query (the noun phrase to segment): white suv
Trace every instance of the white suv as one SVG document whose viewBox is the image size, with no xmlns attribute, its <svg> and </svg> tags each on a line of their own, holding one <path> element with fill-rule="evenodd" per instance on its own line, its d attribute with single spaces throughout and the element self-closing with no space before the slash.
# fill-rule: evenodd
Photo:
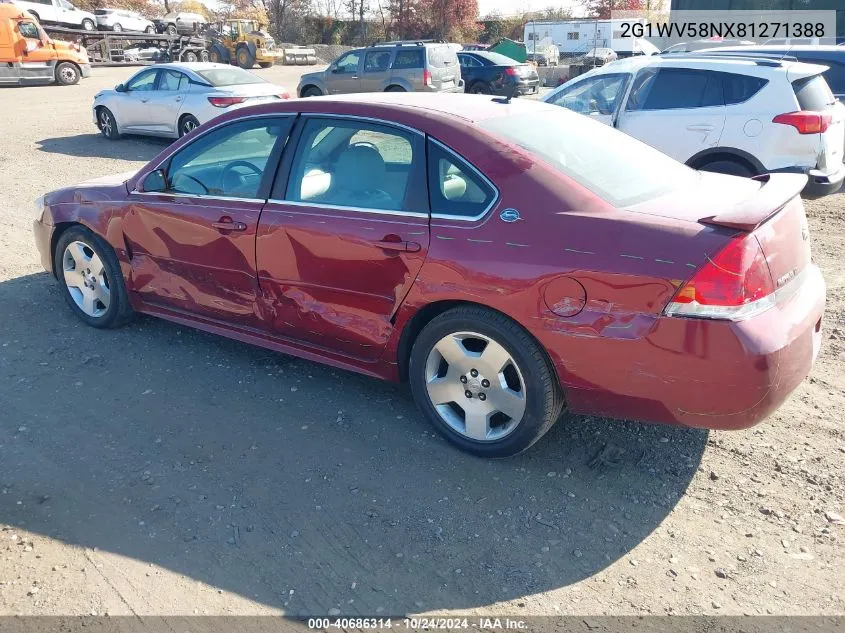
<svg viewBox="0 0 845 633">
<path fill-rule="evenodd" d="M 665 57 L 637 57 L 616 61 L 575 78 L 545 96 L 544 100 L 582 113 L 614 127 L 697 169 L 744 176 L 775 172 L 801 172 L 809 176 L 805 197 L 817 197 L 838 191 L 845 180 L 845 106 L 836 100 L 822 75 L 827 67 L 790 61 L 733 57 L 724 59 L 690 54 Z"/>
</svg>

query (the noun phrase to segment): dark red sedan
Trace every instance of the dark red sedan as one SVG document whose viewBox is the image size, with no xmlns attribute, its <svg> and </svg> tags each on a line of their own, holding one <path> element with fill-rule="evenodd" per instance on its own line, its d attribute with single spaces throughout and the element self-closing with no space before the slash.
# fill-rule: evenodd
<svg viewBox="0 0 845 633">
<path fill-rule="evenodd" d="M 45 267 L 56 275 L 72 310 L 92 327 L 114 327 L 138 311 L 289 354 L 390 380 L 407 380 L 422 412 L 446 438 L 464 450 L 484 456 L 507 456 L 528 448 L 546 432 L 564 411 L 719 429 L 740 429 L 757 423 L 777 408 L 809 372 L 819 348 L 826 285 L 812 260 L 804 207 L 798 195 L 806 181 L 802 175 L 776 175 L 747 179 L 695 172 L 632 138 L 562 108 L 539 103 L 460 95 L 369 94 L 287 102 L 241 109 L 211 121 L 172 145 L 136 174 L 99 180 L 50 193 L 40 201 L 34 235 Z"/>
</svg>

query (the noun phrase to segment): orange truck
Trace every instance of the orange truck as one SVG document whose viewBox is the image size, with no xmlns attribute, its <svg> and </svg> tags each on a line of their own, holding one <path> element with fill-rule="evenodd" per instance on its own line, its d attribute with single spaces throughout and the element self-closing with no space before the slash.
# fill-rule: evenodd
<svg viewBox="0 0 845 633">
<path fill-rule="evenodd" d="M 26 85 L 56 83 L 60 85 L 69 85 L 76 84 L 80 78 L 90 76 L 91 68 L 87 53 L 79 44 L 51 40 L 30 13 L 11 3 L 0 3 L 0 85 Z"/>
</svg>

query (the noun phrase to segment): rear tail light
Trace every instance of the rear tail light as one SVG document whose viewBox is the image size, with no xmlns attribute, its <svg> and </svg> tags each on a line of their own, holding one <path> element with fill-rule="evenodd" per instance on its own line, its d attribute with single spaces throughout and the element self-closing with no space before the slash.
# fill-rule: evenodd
<svg viewBox="0 0 845 633">
<path fill-rule="evenodd" d="M 678 291 L 665 310 L 666 315 L 717 319 L 740 320 L 756 315 L 775 304 L 775 287 L 762 249 L 756 237 L 750 234 L 743 234 L 734 238 L 687 281 Z"/>
<path fill-rule="evenodd" d="M 432 86 L 432 76 L 430 71 L 426 69 L 423 72 L 423 82 L 425 86 L 430 87 Z"/>
<path fill-rule="evenodd" d="M 246 97 L 208 97 L 208 100 L 213 106 L 223 108 L 228 107 L 232 105 L 240 104 L 246 101 Z"/>
<path fill-rule="evenodd" d="M 798 111 L 794 112 L 781 114 L 774 117 L 773 122 L 781 124 L 793 126 L 798 130 L 799 134 L 813 134 L 824 133 L 828 128 L 832 121 L 832 115 L 828 113 L 823 113 L 812 111 Z"/>
<path fill-rule="evenodd" d="M 507 67 L 505 71 L 505 74 L 511 76 L 516 76 L 519 74 L 518 73 L 515 67 Z"/>
</svg>

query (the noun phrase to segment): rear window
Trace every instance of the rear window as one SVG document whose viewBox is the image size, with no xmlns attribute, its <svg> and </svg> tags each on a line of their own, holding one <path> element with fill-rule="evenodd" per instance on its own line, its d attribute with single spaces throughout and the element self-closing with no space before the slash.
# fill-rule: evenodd
<svg viewBox="0 0 845 633">
<path fill-rule="evenodd" d="M 242 69 L 235 67 L 230 68 L 201 70 L 195 71 L 214 87 L 225 86 L 265 83 L 266 82 L 259 77 Z"/>
<path fill-rule="evenodd" d="M 420 69 L 424 67 L 424 58 L 422 50 L 413 49 L 411 50 L 401 50 L 397 52 L 393 65 L 393 69 Z"/>
<path fill-rule="evenodd" d="M 442 68 L 450 66 L 454 66 L 458 64 L 457 56 L 455 50 L 448 46 L 439 46 L 437 47 L 430 47 L 428 50 L 428 56 L 430 65 L 435 68 Z"/>
<path fill-rule="evenodd" d="M 724 98 L 725 105 L 731 105 L 741 103 L 751 98 L 765 86 L 769 81 L 758 77 L 729 73 L 721 73 L 723 78 Z"/>
<path fill-rule="evenodd" d="M 644 143 L 589 118 L 560 109 L 488 119 L 479 123 L 481 128 L 537 156 L 567 176 L 613 205 L 620 207 L 636 204 L 659 196 L 686 185 L 697 178 L 696 172 Z"/>
<path fill-rule="evenodd" d="M 791 82 L 800 107 L 803 110 L 816 111 L 823 110 L 835 103 L 835 99 L 827 83 L 821 74 L 804 78 Z"/>
</svg>

